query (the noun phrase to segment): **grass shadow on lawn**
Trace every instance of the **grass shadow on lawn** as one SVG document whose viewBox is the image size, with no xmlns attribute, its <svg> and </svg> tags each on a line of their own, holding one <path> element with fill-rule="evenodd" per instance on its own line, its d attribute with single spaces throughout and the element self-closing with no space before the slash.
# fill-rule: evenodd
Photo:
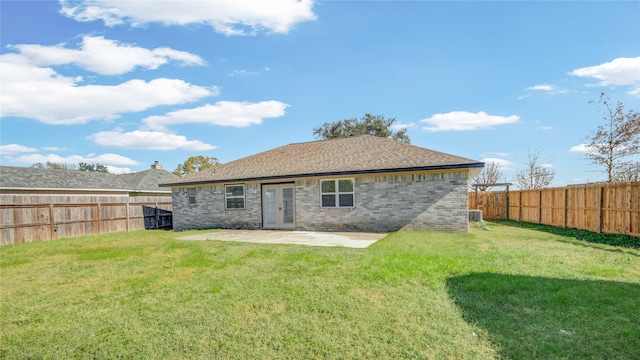
<svg viewBox="0 0 640 360">
<path fill-rule="evenodd" d="M 569 228 L 564 228 L 541 224 L 533 223 L 521 222 L 510 220 L 500 220 L 495 222 L 503 225 L 535 230 L 583 241 L 591 243 L 604 244 L 623 247 L 640 249 L 640 238 L 634 237 L 624 234 L 611 234 L 597 233 L 588 231 Z"/>
<path fill-rule="evenodd" d="M 466 321 L 485 330 L 490 341 L 498 347 L 502 357 L 512 359 L 633 359 L 640 353 L 640 285 L 636 284 L 607 281 L 573 280 L 488 273 L 475 273 L 470 275 L 451 277 L 446 281 L 449 294 L 461 311 Z"/>
</svg>

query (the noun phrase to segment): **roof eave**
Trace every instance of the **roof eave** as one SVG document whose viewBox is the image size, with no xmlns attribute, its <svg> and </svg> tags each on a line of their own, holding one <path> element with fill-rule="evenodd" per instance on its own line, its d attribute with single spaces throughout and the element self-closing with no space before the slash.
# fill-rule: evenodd
<svg viewBox="0 0 640 360">
<path fill-rule="evenodd" d="M 369 174 L 390 173 L 424 171 L 447 170 L 457 169 L 480 168 L 484 167 L 484 162 L 473 162 L 475 163 L 430 166 L 422 167 L 397 168 L 385 169 L 362 170 L 346 171 L 326 172 L 299 174 L 283 175 L 256 177 L 236 178 L 213 180 L 206 180 L 187 182 L 183 182 L 159 184 L 160 187 L 173 187 L 193 185 L 198 185 L 224 183 L 254 181 L 263 181 L 283 179 L 302 178 L 308 177 L 331 176 L 358 175 Z"/>
</svg>

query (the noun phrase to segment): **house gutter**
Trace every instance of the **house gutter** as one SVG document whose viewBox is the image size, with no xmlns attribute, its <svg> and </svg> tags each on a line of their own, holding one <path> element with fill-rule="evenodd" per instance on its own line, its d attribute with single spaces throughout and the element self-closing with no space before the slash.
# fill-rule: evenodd
<svg viewBox="0 0 640 360">
<path fill-rule="evenodd" d="M 458 169 L 479 168 L 484 167 L 484 163 L 480 162 L 476 163 L 434 166 L 426 167 L 395 168 L 387 169 L 365 170 L 313 173 L 301 174 L 255 177 L 231 179 L 207 180 L 188 182 L 173 183 L 157 184 L 161 187 L 172 187 L 190 185 L 197 185 L 223 183 L 249 181 L 261 181 L 298 178 L 310 177 L 329 176 L 357 175 L 370 174 L 425 171 L 444 170 Z"/>
</svg>

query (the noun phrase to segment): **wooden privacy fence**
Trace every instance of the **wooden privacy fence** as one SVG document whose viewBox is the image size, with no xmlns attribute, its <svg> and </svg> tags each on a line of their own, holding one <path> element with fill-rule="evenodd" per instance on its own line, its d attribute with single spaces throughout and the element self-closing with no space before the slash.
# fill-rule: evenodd
<svg viewBox="0 0 640 360">
<path fill-rule="evenodd" d="M 159 228 L 172 228 L 172 209 L 171 196 L 141 196 L 131 197 L 124 195 L 113 196 L 79 195 L 0 195 L 0 245 L 7 245 L 97 234 Z"/>
<path fill-rule="evenodd" d="M 544 224 L 560 227 L 580 229 L 595 232 L 640 236 L 640 183 L 626 183 L 624 184 L 611 184 L 579 185 L 560 188 L 551 188 L 532 190 L 524 190 L 510 191 L 507 198 L 506 192 L 479 192 L 477 204 L 475 193 L 469 193 L 469 209 L 479 209 L 483 211 L 483 219 L 505 219 Z"/>
</svg>

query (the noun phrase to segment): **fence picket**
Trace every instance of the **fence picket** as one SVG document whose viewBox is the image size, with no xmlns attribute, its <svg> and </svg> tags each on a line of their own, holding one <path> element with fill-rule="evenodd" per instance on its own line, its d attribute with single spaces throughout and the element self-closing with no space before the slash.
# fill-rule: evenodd
<svg viewBox="0 0 640 360">
<path fill-rule="evenodd" d="M 7 245 L 97 234 L 126 231 L 141 230 L 147 228 L 164 228 L 171 227 L 172 207 L 171 196 L 138 196 L 110 195 L 101 196 L 79 194 L 71 196 L 63 195 L 32 195 L 0 194 L 0 245 Z M 150 222 L 143 208 L 155 209 Z"/>
<path fill-rule="evenodd" d="M 484 219 L 504 219 L 504 211 L 497 207 L 503 207 L 508 203 L 510 208 L 511 220 L 544 224 L 561 227 L 616 234 L 626 234 L 640 238 L 640 183 L 626 183 L 622 184 L 599 184 L 570 186 L 561 188 L 551 188 L 532 190 L 517 190 L 509 192 L 509 202 L 505 200 L 506 192 L 489 192 L 469 193 L 469 209 L 482 209 Z"/>
</svg>

